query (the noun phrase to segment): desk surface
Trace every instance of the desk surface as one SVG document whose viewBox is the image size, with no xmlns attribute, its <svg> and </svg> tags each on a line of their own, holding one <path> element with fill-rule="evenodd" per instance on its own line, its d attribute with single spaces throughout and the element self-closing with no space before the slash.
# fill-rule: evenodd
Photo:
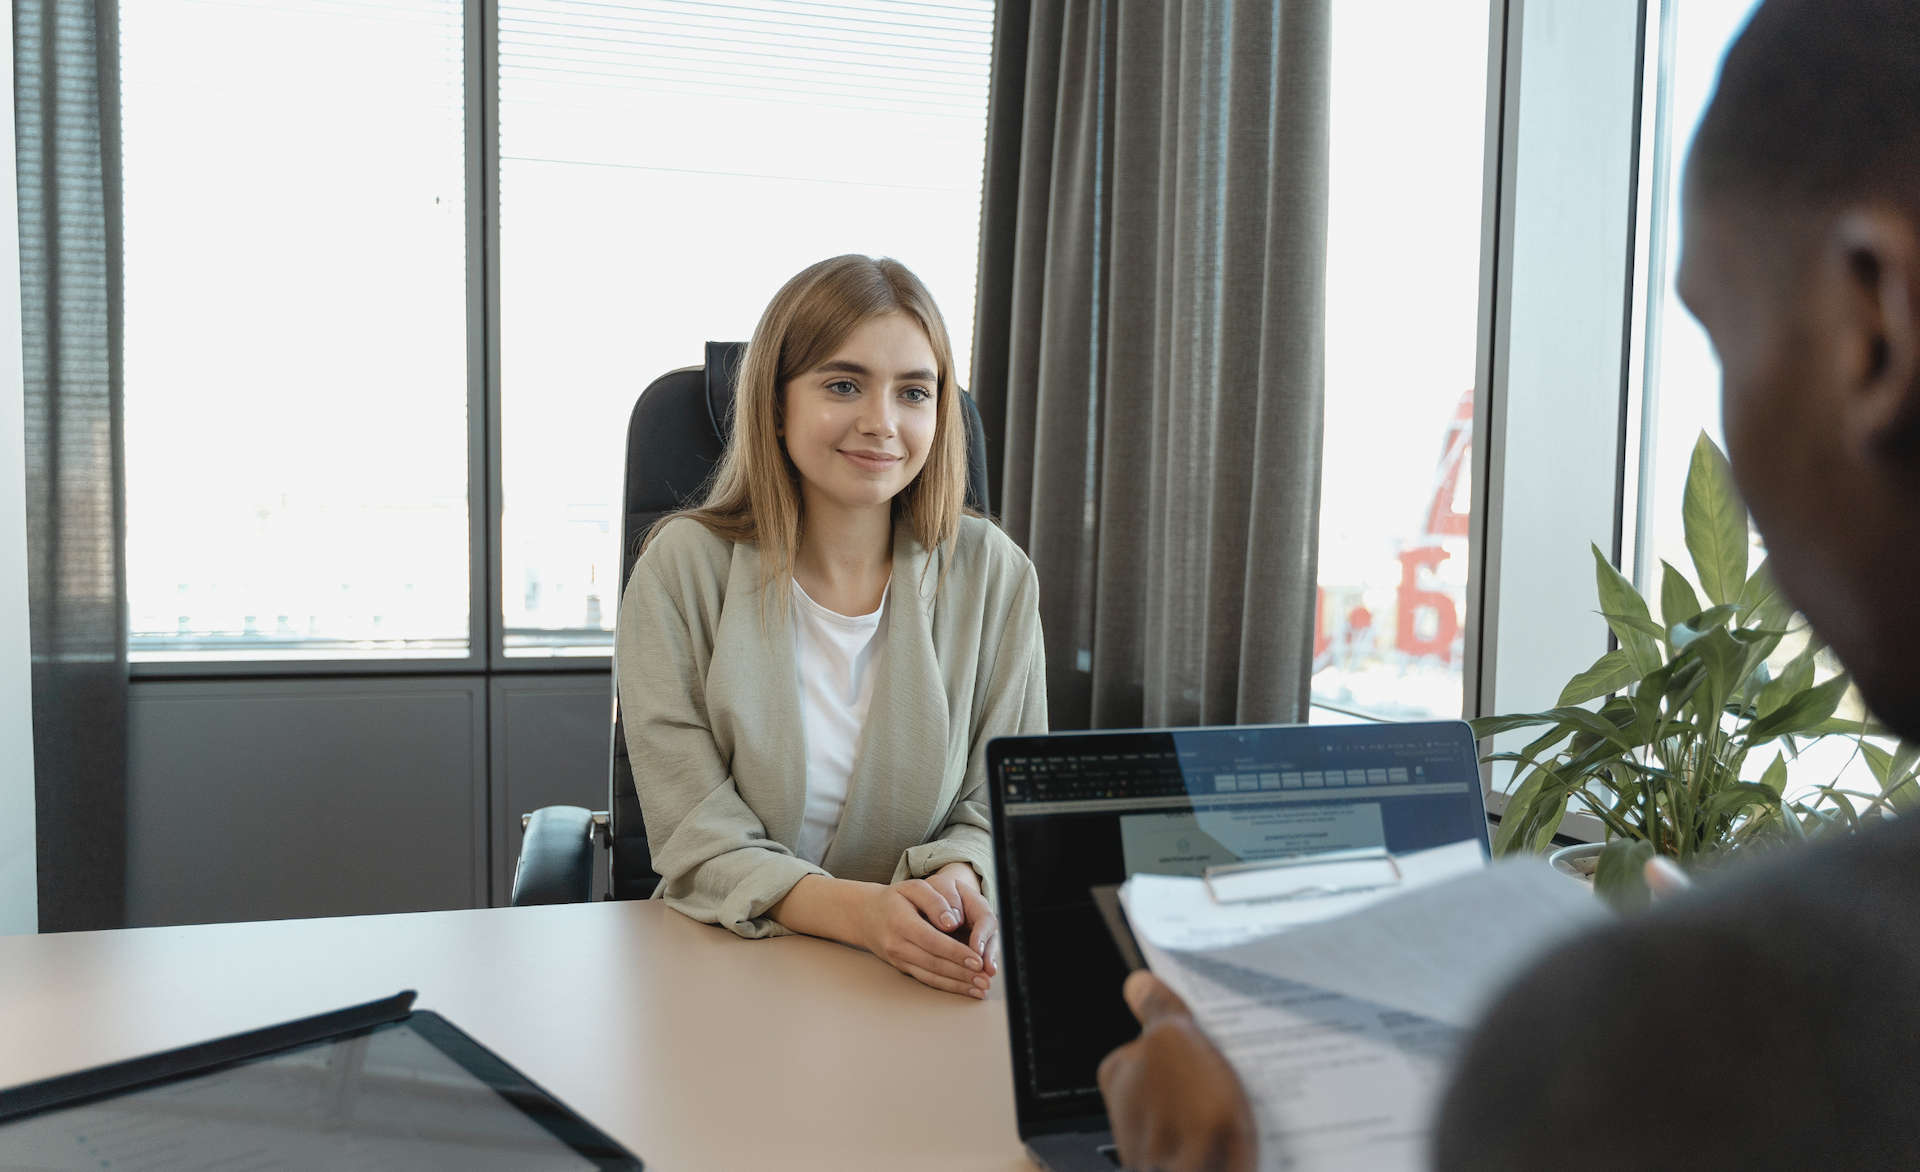
<svg viewBox="0 0 1920 1172">
<path fill-rule="evenodd" d="M 913 1169 L 1029 1170 L 1015 1128 L 1003 999 L 979 1002 L 927 989 L 864 952 L 801 936 L 751 942 L 687 919 L 658 902 L 601 903 L 0 938 L 0 1087 L 16 1084 L 416 989 L 419 1008 L 435 1010 L 487 1045 L 663 1172 L 748 1169 Z"/>
</svg>

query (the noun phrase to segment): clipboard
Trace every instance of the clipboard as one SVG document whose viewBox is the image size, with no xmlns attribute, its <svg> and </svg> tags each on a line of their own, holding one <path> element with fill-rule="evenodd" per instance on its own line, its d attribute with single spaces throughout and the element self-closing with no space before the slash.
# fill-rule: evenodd
<svg viewBox="0 0 1920 1172">
<path fill-rule="evenodd" d="M 1139 944 L 1132 931 L 1119 898 L 1120 884 L 1090 887 L 1090 893 L 1122 958 L 1127 965 L 1129 973 L 1149 968 Z"/>
<path fill-rule="evenodd" d="M 1322 852 L 1206 867 L 1201 875 L 1216 905 L 1316 898 L 1398 885 L 1404 877 L 1395 857 L 1383 846 Z"/>
<path fill-rule="evenodd" d="M 1305 900 L 1399 885 L 1405 877 L 1395 857 L 1383 847 L 1332 851 L 1208 867 L 1200 875 L 1214 904 L 1221 906 Z M 1149 968 L 1119 896 L 1121 885 L 1090 886 L 1089 892 L 1129 973 Z"/>
</svg>

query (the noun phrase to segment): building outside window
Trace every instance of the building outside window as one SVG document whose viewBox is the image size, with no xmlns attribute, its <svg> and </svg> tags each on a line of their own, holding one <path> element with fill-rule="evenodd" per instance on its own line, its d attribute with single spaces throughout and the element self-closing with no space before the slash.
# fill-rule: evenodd
<svg viewBox="0 0 1920 1172">
<path fill-rule="evenodd" d="M 1317 719 L 1345 710 L 1393 720 L 1461 716 L 1472 405 L 1479 295 L 1489 13 L 1487 0 L 1343 0 L 1333 6 L 1330 211 L 1327 264 L 1325 432 L 1320 526 L 1318 615 L 1312 693 Z"/>
</svg>

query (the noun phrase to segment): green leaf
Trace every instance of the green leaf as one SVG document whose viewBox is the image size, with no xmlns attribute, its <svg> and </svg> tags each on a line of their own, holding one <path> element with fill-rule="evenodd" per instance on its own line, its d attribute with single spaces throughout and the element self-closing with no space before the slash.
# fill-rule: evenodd
<svg viewBox="0 0 1920 1172">
<path fill-rule="evenodd" d="M 1798 693 L 1771 714 L 1755 720 L 1747 729 L 1749 745 L 1757 745 L 1776 736 L 1800 734 L 1814 730 L 1832 717 L 1847 689 L 1850 681 L 1844 672 L 1823 683 Z M 1858 723 L 1848 722 L 1857 730 Z"/>
<path fill-rule="evenodd" d="M 1588 670 L 1575 677 L 1566 685 L 1557 702 L 1558 706 L 1578 705 L 1597 697 L 1621 690 L 1643 677 L 1632 663 L 1624 649 L 1618 649 L 1605 654 Z"/>
<path fill-rule="evenodd" d="M 1681 670 L 1675 672 L 1669 681 L 1663 698 L 1667 704 L 1668 719 L 1678 719 L 1681 713 L 1709 678 L 1709 674 L 1704 663 L 1690 653 Z"/>
<path fill-rule="evenodd" d="M 1618 912 L 1625 914 L 1645 910 L 1651 903 L 1651 893 L 1644 879 L 1644 865 L 1655 853 L 1651 843 L 1634 839 L 1615 839 L 1606 845 L 1599 858 L 1594 877 L 1595 892 Z"/>
<path fill-rule="evenodd" d="M 1545 852 L 1551 845 L 1553 837 L 1557 834 L 1564 820 L 1568 802 L 1568 793 L 1563 791 L 1551 807 L 1533 836 L 1532 849 L 1537 854 Z"/>
<path fill-rule="evenodd" d="M 1831 717 L 1801 731 L 1814 736 L 1837 735 L 1857 736 L 1862 735 L 1875 737 L 1890 738 L 1896 735 L 1869 715 L 1864 719 L 1839 718 Z"/>
<path fill-rule="evenodd" d="M 1527 820 L 1531 809 L 1541 795 L 1541 791 L 1552 775 L 1544 768 L 1536 767 L 1516 790 L 1512 792 L 1506 805 L 1493 841 L 1493 851 L 1496 857 L 1518 853 L 1525 844 L 1518 833 Z"/>
<path fill-rule="evenodd" d="M 1558 722 L 1558 718 L 1548 714 L 1514 714 L 1505 716 L 1483 717 L 1468 722 L 1474 738 L 1480 740 L 1516 729 Z"/>
<path fill-rule="evenodd" d="M 1563 722 L 1580 728 L 1622 750 L 1630 751 L 1638 746 L 1612 720 L 1579 707 L 1563 707 L 1552 710 Z"/>
<path fill-rule="evenodd" d="M 1763 773 L 1760 784 L 1773 792 L 1777 797 L 1783 793 L 1788 777 L 1784 754 L 1776 753 L 1775 759 Z"/>
<path fill-rule="evenodd" d="M 1737 608 L 1731 605 L 1719 605 L 1699 613 L 1688 621 L 1674 625 L 1667 635 L 1676 650 L 1686 647 L 1711 631 L 1724 628 L 1726 623 L 1736 613 Z"/>
<path fill-rule="evenodd" d="M 1693 559 L 1703 591 L 1716 604 L 1736 603 L 1746 585 L 1749 549 L 1747 513 L 1736 488 L 1727 458 L 1702 431 L 1695 447 L 1683 495 L 1683 521 L 1686 544 Z"/>
<path fill-rule="evenodd" d="M 1663 620 L 1668 628 L 1690 620 L 1702 610 L 1698 597 L 1693 587 L 1677 569 L 1663 559 L 1662 564 L 1661 607 Z"/>
<path fill-rule="evenodd" d="M 1688 649 L 1706 666 L 1712 688 L 1710 699 L 1705 711 L 1716 714 L 1743 682 L 1749 650 L 1733 639 L 1724 628 L 1715 627 L 1688 645 Z"/>
<path fill-rule="evenodd" d="M 1763 785 L 1742 782 L 1737 783 L 1715 795 L 1705 806 L 1702 816 L 1709 822 L 1732 813 L 1747 805 L 1759 805 L 1772 809 L 1778 805 L 1779 795 L 1771 789 Z"/>
<path fill-rule="evenodd" d="M 1815 667 L 1816 646 L 1810 642 L 1782 671 L 1781 675 L 1763 688 L 1757 702 L 1758 714 L 1764 717 L 1776 711 L 1790 699 L 1812 686 Z"/>
<path fill-rule="evenodd" d="M 1920 744 L 1903 741 L 1897 744 L 1892 759 L 1890 769 L 1895 779 L 1903 779 L 1914 771 L 1916 765 L 1920 765 Z"/>
<path fill-rule="evenodd" d="M 1634 587 L 1608 560 L 1595 544 L 1591 546 L 1596 565 L 1596 585 L 1602 612 L 1637 671 L 1644 677 L 1665 664 L 1665 657 L 1655 637 L 1633 624 L 1611 617 L 1620 616 L 1651 622 L 1645 601 Z"/>
<path fill-rule="evenodd" d="M 1869 742 L 1861 741 L 1860 749 L 1872 773 L 1884 792 L 1894 779 L 1892 771 L 1892 756 L 1885 750 Z"/>
<path fill-rule="evenodd" d="M 1766 660 L 1778 646 L 1783 633 L 1736 627 L 1728 630 L 1730 637 L 1745 649 L 1745 657 L 1739 669 L 1734 697 L 1738 699 L 1743 716 L 1751 706 L 1753 699 L 1770 681 Z"/>
<path fill-rule="evenodd" d="M 1668 631 L 1650 619 L 1627 614 L 1621 614 L 1609 612 L 1599 612 L 1608 622 L 1610 627 L 1618 633 L 1619 626 L 1623 624 L 1634 630 L 1641 632 L 1653 639 L 1663 641 L 1668 638 Z"/>
<path fill-rule="evenodd" d="M 1905 813 L 1920 804 L 1920 762 L 1920 745 L 1903 741 L 1898 744 L 1890 762 L 1889 771 L 1891 783 L 1884 786 L 1883 795 L 1896 812 Z"/>
<path fill-rule="evenodd" d="M 1764 627 L 1785 627 L 1793 612 L 1792 605 L 1778 585 L 1770 569 L 1770 558 L 1759 565 L 1748 579 L 1739 599 L 1740 614 L 1743 622 L 1753 618 Z"/>
</svg>

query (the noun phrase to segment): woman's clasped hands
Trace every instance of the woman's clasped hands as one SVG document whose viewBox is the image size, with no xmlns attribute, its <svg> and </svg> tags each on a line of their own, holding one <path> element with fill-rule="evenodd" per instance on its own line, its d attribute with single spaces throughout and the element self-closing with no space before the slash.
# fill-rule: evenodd
<svg viewBox="0 0 1920 1172">
<path fill-rule="evenodd" d="M 863 946 L 903 972 L 936 989 L 984 998 L 997 971 L 998 922 L 981 892 L 971 865 L 955 862 L 922 879 L 910 879 L 875 889 L 863 928 Z"/>
<path fill-rule="evenodd" d="M 856 882 L 815 874 L 804 877 L 767 914 L 793 931 L 830 938 L 864 948 L 928 986 L 948 992 L 984 999 L 998 968 L 998 922 L 981 891 L 977 874 L 968 863 L 953 863 L 923 878 L 884 884 Z"/>
</svg>

